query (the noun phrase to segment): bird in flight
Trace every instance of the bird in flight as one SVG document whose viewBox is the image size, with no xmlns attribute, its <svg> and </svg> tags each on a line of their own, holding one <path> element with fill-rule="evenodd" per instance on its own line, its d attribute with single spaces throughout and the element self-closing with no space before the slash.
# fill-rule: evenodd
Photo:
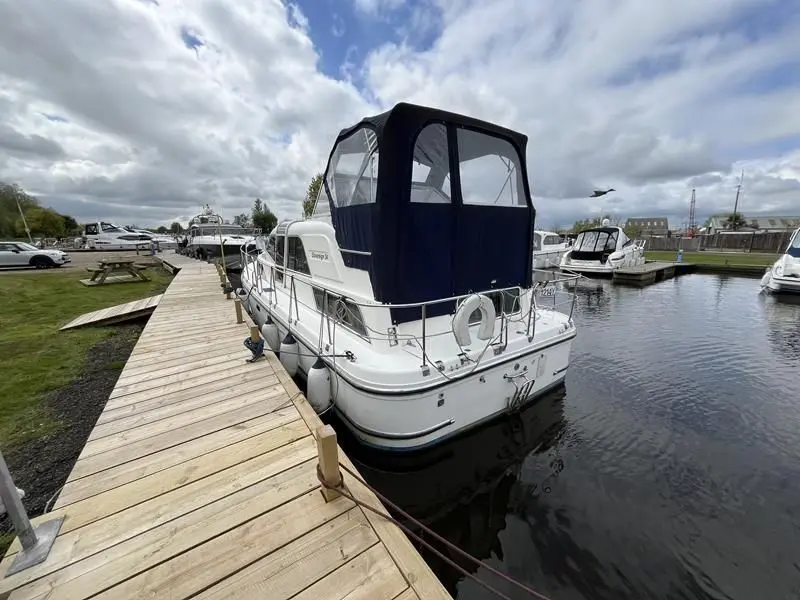
<svg viewBox="0 0 800 600">
<path fill-rule="evenodd" d="M 594 190 L 594 191 L 590 197 L 593 198 L 603 196 L 611 192 L 616 191 L 614 188 L 610 188 L 606 190 Z"/>
</svg>

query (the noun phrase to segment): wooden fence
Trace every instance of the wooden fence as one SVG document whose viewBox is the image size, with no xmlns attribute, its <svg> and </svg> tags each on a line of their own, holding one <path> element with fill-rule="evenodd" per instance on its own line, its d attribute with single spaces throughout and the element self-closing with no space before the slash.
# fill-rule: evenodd
<svg viewBox="0 0 800 600">
<path fill-rule="evenodd" d="M 720 233 L 707 235 L 703 234 L 691 238 L 665 237 L 653 237 L 647 238 L 647 250 L 662 251 L 677 251 L 680 247 L 685 251 L 751 252 L 766 253 L 776 253 L 784 251 L 788 244 L 793 232 L 738 232 L 736 233 Z"/>
</svg>

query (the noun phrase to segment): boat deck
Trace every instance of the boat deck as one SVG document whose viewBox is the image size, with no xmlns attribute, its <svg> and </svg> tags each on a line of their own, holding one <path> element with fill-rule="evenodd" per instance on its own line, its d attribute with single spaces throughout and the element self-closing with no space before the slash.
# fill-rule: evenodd
<svg viewBox="0 0 800 600">
<path fill-rule="evenodd" d="M 45 562 L 0 580 L 0 598 L 63 600 L 148 598 L 191 599 L 254 598 L 313 600 L 337 599 L 416 600 L 451 598 L 402 532 L 388 521 L 341 496 L 326 503 L 317 480 L 318 457 L 315 434 L 321 422 L 273 354 L 251 365 L 242 342 L 248 334 L 248 324 L 237 324 L 232 301 L 224 300 L 215 266 L 188 259 L 163 296 L 139 340 L 51 513 L 34 520 L 39 523 L 60 514 L 66 518 Z M 360 501 L 382 509 L 376 497 L 351 477 L 345 478 L 346 487 Z M 0 565 L 0 574 L 5 574 L 19 545 L 16 541 Z M 352 462 L 339 450 L 340 462 L 353 470 Z"/>
</svg>

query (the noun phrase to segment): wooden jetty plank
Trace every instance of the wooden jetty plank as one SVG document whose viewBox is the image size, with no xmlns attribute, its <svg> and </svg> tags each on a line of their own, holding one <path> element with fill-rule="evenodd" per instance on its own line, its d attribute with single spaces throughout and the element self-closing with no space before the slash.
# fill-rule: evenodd
<svg viewBox="0 0 800 600">
<path fill-rule="evenodd" d="M 270 413 L 245 422 L 236 424 L 203 437 L 194 439 L 174 447 L 127 462 L 89 476 L 68 481 L 55 504 L 57 508 L 91 497 L 113 488 L 164 470 L 205 454 L 210 454 L 216 450 L 271 430 L 281 428 L 293 422 L 299 417 L 290 411 Z"/>
<path fill-rule="evenodd" d="M 100 595 L 98 599 L 127 599 L 135 596 L 157 598 L 167 597 L 173 600 L 185 599 L 215 584 L 264 556 L 341 515 L 344 509 L 354 506 L 350 503 L 326 503 L 320 496 L 312 495 L 313 502 L 305 501 L 302 513 L 291 502 L 253 520 L 245 527 L 234 529 L 207 543 L 194 548 L 137 576 L 132 578 Z M 350 544 L 358 546 L 369 545 L 370 538 L 366 535 Z M 216 548 L 220 545 L 231 548 L 231 552 L 221 553 Z M 336 548 L 338 552 L 345 553 L 345 548 Z M 274 596 L 271 591 L 268 596 L 271 600 Z M 295 518 L 300 514 L 304 515 L 302 519 Z"/>
<path fill-rule="evenodd" d="M 223 377 L 200 387 L 166 394 L 156 394 L 125 405 L 108 407 L 99 417 L 95 427 L 120 419 L 155 410 L 173 404 L 200 402 L 217 392 L 231 390 L 247 393 L 258 388 L 262 381 L 271 381 L 264 378 L 264 374 L 252 369 L 251 371 L 235 377 Z M 180 411 L 180 406 L 176 409 Z"/>
<path fill-rule="evenodd" d="M 397 568 L 391 557 L 383 545 L 375 545 L 318 582 L 293 597 L 294 600 L 372 600 L 391 600 L 409 586 Z"/>
<path fill-rule="evenodd" d="M 131 318 L 138 318 L 152 312 L 158 304 L 163 296 L 163 293 L 143 299 L 121 304 L 91 312 L 79 316 L 60 328 L 60 330 L 65 330 L 83 326 L 104 324 L 113 319 L 118 323 L 120 319 Z"/>
<path fill-rule="evenodd" d="M 161 404 L 144 410 L 141 403 L 132 406 L 140 410 L 112 420 L 107 420 L 102 423 L 97 423 L 87 440 L 91 441 L 120 433 L 124 431 L 162 420 L 203 407 L 248 395 L 259 395 L 264 385 L 272 387 L 278 382 L 277 376 L 267 380 L 259 379 L 241 385 L 231 386 L 219 391 L 199 395 L 189 400 L 167 404 Z M 158 402 L 164 398 L 157 398 Z"/>
<path fill-rule="evenodd" d="M 62 535 L 140 503 L 222 471 L 257 456 L 268 453 L 310 435 L 303 421 L 295 420 L 273 431 L 268 431 L 231 445 L 219 449 L 204 456 L 197 457 L 159 472 L 133 481 L 72 504 L 68 510 L 64 508 L 57 509 L 33 521 L 48 520 L 56 516 L 68 516 L 60 531 Z M 16 540 L 9 549 L 9 554 L 20 550 Z"/>
<path fill-rule="evenodd" d="M 169 433 L 195 423 L 200 423 L 213 417 L 253 405 L 263 405 L 264 412 L 270 412 L 286 402 L 282 386 L 278 385 L 266 389 L 265 393 L 241 394 L 188 411 L 129 428 L 122 429 L 114 435 L 104 436 L 88 441 L 79 457 L 84 458 L 100 454 L 124 446 L 163 434 Z"/>
<path fill-rule="evenodd" d="M 97 553 L 83 560 L 78 560 L 47 577 L 33 578 L 29 585 L 14 593 L 9 600 L 30 600 L 35 599 L 60 600 L 81 600 L 95 595 L 130 577 L 184 552 L 207 540 L 211 540 L 223 533 L 248 524 L 254 518 L 295 499 L 299 500 L 291 504 L 294 515 L 306 513 L 322 501 L 309 472 L 289 478 L 285 476 L 266 480 L 255 486 L 248 487 L 215 503 L 185 514 L 175 520 L 127 540 L 113 547 L 112 551 Z M 329 503 L 329 511 L 342 513 L 354 507 L 352 502 L 343 498 L 335 503 Z M 0 594 L 8 583 L 0 579 Z"/>
<path fill-rule="evenodd" d="M 380 541 L 359 508 L 354 508 L 259 560 L 194 597 L 194 600 L 249 600 L 253 598 L 288 599 L 327 575 L 352 558 Z"/>
<path fill-rule="evenodd" d="M 325 503 L 316 474 L 318 458 L 314 431 L 321 423 L 274 355 L 255 365 L 243 362 L 249 354 L 240 344 L 249 331 L 249 322 L 236 325 L 233 304 L 220 293 L 216 268 L 202 262 L 181 269 L 157 306 L 51 513 L 33 521 L 64 515 L 64 523 L 46 562 L 13 576 L 1 578 L 19 546 L 16 542 L 0 565 L 0 597 L 11 591 L 10 600 L 157 597 L 246 597 L 263 589 L 290 597 L 371 598 L 426 600 L 451 598 L 399 529 L 341 496 Z M 356 498 L 382 510 L 376 497 L 350 477 L 344 481 Z M 341 453 L 342 463 L 352 469 L 352 463 Z"/>
</svg>

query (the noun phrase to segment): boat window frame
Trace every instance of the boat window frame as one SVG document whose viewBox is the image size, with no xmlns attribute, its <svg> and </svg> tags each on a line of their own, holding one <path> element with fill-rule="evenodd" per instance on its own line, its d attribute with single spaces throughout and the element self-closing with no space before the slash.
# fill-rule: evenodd
<svg viewBox="0 0 800 600">
<path fill-rule="evenodd" d="M 323 178 L 323 186 L 327 195 L 331 214 L 335 210 L 362 205 L 376 204 L 378 197 L 380 153 L 381 152 L 378 133 L 375 127 L 370 124 L 363 123 L 358 125 L 346 135 L 338 139 L 330 155 Z M 366 144 L 366 152 L 355 178 L 355 182 L 349 198 L 340 205 L 336 191 L 335 180 L 336 168 L 342 154 L 336 154 L 341 145 L 360 134 L 363 134 Z M 378 165 L 374 177 L 370 175 L 370 192 L 366 201 L 353 202 L 359 183 L 376 156 Z M 369 139 L 366 131 L 370 132 L 374 139 L 374 148 L 370 150 Z"/>
<path fill-rule="evenodd" d="M 359 306 L 355 303 L 344 296 L 322 287 L 314 285 L 310 285 L 317 310 L 322 316 L 326 316 L 360 337 L 371 342 L 363 316 Z M 332 301 L 335 302 L 341 300 L 349 315 L 354 315 L 357 320 L 353 322 L 349 322 L 343 319 L 341 315 L 336 313 L 336 308 L 332 309 Z M 327 299 L 327 307 L 322 307 L 323 299 Z"/>
<path fill-rule="evenodd" d="M 452 162 L 454 166 L 451 174 L 451 189 L 457 197 L 458 206 L 465 206 L 495 208 L 534 208 L 527 180 L 527 173 L 523 171 L 525 164 L 520 150 L 512 139 L 506 136 L 478 127 L 461 124 L 451 124 L 448 129 Z M 461 160 L 459 144 L 459 134 L 461 130 L 476 134 L 480 134 L 507 143 L 516 155 L 517 182 L 522 188 L 517 190 L 517 198 L 521 195 L 524 200 L 523 204 L 516 203 L 511 205 L 488 203 L 464 203 L 462 172 L 462 164 L 484 157 L 494 156 L 500 158 L 500 154 L 485 154 L 466 161 Z M 457 192 L 453 187 L 452 172 L 457 176 Z M 501 191 L 505 189 L 505 184 Z"/>
<path fill-rule="evenodd" d="M 302 242 L 301 235 L 286 235 L 286 268 L 290 271 L 311 276 L 309 261 Z M 303 262 L 300 265 L 297 260 L 298 252 L 298 244 L 299 246 L 299 253 L 302 257 Z"/>
<path fill-rule="evenodd" d="M 456 204 L 454 196 L 455 187 L 453 182 L 454 178 L 454 166 L 458 160 L 454 161 L 453 146 L 451 138 L 451 129 L 446 121 L 440 120 L 428 120 L 420 127 L 413 140 L 410 168 L 408 174 L 408 202 L 414 204 L 433 204 L 452 205 Z M 430 186 L 424 186 L 431 191 L 426 195 L 424 200 L 414 200 L 415 183 L 420 187 L 426 182 L 415 182 L 414 169 L 415 164 L 425 165 L 416 162 L 414 158 L 419 142 L 420 137 L 426 129 L 433 126 L 441 126 L 444 130 L 446 151 L 447 173 L 443 182 L 448 179 L 449 195 L 444 193 L 444 186 L 440 189 Z M 431 202 L 430 199 L 433 195 L 439 200 Z M 427 176 L 433 168 L 428 166 L 429 170 Z"/>
</svg>

